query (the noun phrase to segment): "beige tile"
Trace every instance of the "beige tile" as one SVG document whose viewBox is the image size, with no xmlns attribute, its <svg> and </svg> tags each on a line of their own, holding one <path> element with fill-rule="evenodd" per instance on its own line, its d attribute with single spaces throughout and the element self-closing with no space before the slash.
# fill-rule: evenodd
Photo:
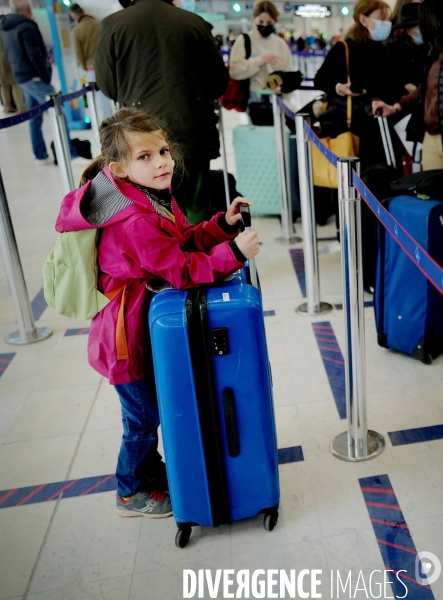
<svg viewBox="0 0 443 600">
<path fill-rule="evenodd" d="M 70 478 L 81 478 L 114 473 L 116 466 L 118 454 L 121 445 L 122 429 L 110 429 L 112 430 L 93 431 L 83 434 L 70 474 Z"/>
<path fill-rule="evenodd" d="M 97 384 L 87 386 L 78 386 L 74 388 L 62 388 L 54 390 L 36 391 L 30 394 L 9 432 L 5 440 L 6 443 L 61 436 L 81 433 L 85 425 L 97 391 Z"/>
<path fill-rule="evenodd" d="M 28 594 L 27 600 L 121 600 L 128 600 L 132 576 L 125 576 L 123 577 L 117 577 L 72 587 L 65 587 L 52 590 L 46 590 L 42 592 L 32 593 Z"/>
<path fill-rule="evenodd" d="M 133 571 L 141 518 L 125 519 L 118 516 L 115 511 L 115 494 L 110 492 L 82 497 L 65 499 L 60 502 L 30 587 L 30 592 L 34 593 L 73 587 L 78 588 L 88 583 L 99 582 L 113 578 L 121 578 L 131 575 Z M 122 584 L 123 590 L 127 589 L 126 585 Z M 108 589 L 113 586 L 107 585 Z"/>
<path fill-rule="evenodd" d="M 36 380 L 34 388 L 36 390 L 54 389 L 84 385 L 95 384 L 99 382 L 101 376 L 89 366 L 87 359 L 87 355 L 83 347 L 70 350 L 54 351 L 48 361 L 48 366 Z"/>
<path fill-rule="evenodd" d="M 61 481 L 65 480 L 79 439 L 79 434 L 9 443 L 0 445 L 0 489 L 8 489 Z"/>
<path fill-rule="evenodd" d="M 0 510 L 0 600 L 12 598 L 17 595 L 21 596 L 25 591 L 41 547 L 55 507 L 55 503 L 45 503 L 4 509 Z"/>
</svg>

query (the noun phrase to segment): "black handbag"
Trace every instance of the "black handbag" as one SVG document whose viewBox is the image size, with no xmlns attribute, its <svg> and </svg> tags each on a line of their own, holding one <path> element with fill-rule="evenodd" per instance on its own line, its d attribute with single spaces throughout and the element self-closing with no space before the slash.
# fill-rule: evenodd
<svg viewBox="0 0 443 600">
<path fill-rule="evenodd" d="M 275 71 L 269 75 L 266 85 L 267 89 L 273 90 L 277 87 L 281 87 L 281 93 L 289 93 L 294 91 L 299 88 L 304 78 L 303 74 L 300 71 L 292 72 Z"/>
<path fill-rule="evenodd" d="M 272 105 L 268 96 L 265 96 L 261 101 L 253 102 L 249 103 L 248 108 L 250 118 L 253 125 L 262 126 L 272 126 L 274 123 L 273 116 L 273 112 Z"/>
</svg>

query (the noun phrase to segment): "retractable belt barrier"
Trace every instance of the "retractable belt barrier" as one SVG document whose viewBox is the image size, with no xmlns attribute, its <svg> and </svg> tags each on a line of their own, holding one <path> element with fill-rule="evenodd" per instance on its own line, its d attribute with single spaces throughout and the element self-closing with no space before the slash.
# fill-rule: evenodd
<svg viewBox="0 0 443 600">
<path fill-rule="evenodd" d="M 0 129 L 5 129 L 30 120 L 42 114 L 48 110 L 53 106 L 53 102 L 49 99 L 48 101 L 30 110 L 24 112 L 12 117 L 4 118 L 0 119 Z M 89 85 L 79 90 L 68 94 L 62 95 L 60 97 L 61 102 L 64 103 L 83 96 L 93 88 Z"/>
<path fill-rule="evenodd" d="M 364 298 L 362 270 L 361 217 L 361 200 L 362 198 L 383 226 L 406 254 L 434 287 L 443 295 L 443 270 L 400 224 L 393 217 L 370 191 L 360 177 L 360 160 L 356 157 L 338 157 L 326 147 L 310 127 L 305 115 L 295 114 L 279 99 L 278 104 L 281 111 L 297 123 L 297 147 L 301 148 L 306 136 L 337 170 L 339 202 L 344 315 L 346 339 L 345 350 L 345 375 L 348 430 L 334 438 L 330 446 L 331 453 L 338 458 L 354 462 L 370 459 L 381 453 L 385 446 L 384 438 L 378 433 L 367 428 L 366 411 L 366 374 L 365 353 Z M 298 158 L 302 212 L 304 220 L 302 191 L 306 195 L 306 188 L 312 185 L 312 164 L 309 159 L 309 152 L 305 152 L 304 160 L 308 157 L 307 164 Z M 315 217 L 313 199 L 311 195 L 308 221 Z M 309 243 L 316 239 L 312 234 Z"/>
<path fill-rule="evenodd" d="M 12 222 L 5 189 L 0 170 L 0 245 L 17 320 L 18 330 L 7 335 L 5 339 L 8 343 L 22 345 L 37 342 L 45 339 L 53 333 L 49 327 L 36 327 L 29 299 Z M 98 122 L 95 98 L 96 87 L 94 81 L 87 86 L 74 92 L 62 95 L 58 94 L 51 95 L 48 101 L 32 109 L 12 117 L 0 119 L 0 129 L 5 129 L 33 119 L 49 110 L 59 168 L 66 194 L 75 188 L 70 159 L 68 134 L 62 108 L 63 103 L 76 99 L 88 93 L 89 97 L 91 113 L 91 124 L 94 135 L 98 139 Z"/>
</svg>

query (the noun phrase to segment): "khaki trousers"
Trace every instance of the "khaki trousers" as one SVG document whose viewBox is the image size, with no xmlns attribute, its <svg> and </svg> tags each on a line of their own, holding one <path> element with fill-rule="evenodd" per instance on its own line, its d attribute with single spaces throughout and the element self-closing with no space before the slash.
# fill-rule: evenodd
<svg viewBox="0 0 443 600">
<path fill-rule="evenodd" d="M 443 169 L 443 159 L 442 136 L 441 134 L 435 135 L 431 135 L 426 132 L 423 143 L 422 156 L 422 167 L 423 171 L 435 169 Z"/>
</svg>

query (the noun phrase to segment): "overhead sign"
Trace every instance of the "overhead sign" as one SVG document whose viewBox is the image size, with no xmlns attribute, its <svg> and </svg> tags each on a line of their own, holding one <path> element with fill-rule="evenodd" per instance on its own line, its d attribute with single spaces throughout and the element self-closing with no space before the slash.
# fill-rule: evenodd
<svg viewBox="0 0 443 600">
<path fill-rule="evenodd" d="M 295 5 L 295 16 L 307 18 L 323 18 L 331 16 L 331 7 L 322 5 L 312 4 L 307 4 L 303 5 Z"/>
</svg>

